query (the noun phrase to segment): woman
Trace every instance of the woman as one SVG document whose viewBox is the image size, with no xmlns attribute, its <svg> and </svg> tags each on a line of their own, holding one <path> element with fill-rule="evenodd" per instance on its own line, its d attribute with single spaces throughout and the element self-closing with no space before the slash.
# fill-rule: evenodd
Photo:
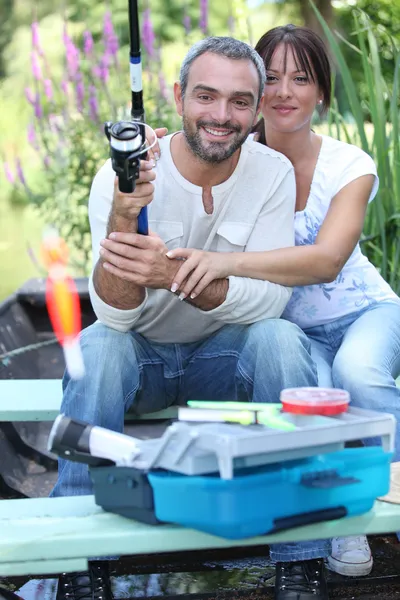
<svg viewBox="0 0 400 600">
<path fill-rule="evenodd" d="M 235 276 L 258 278 L 293 287 L 295 291 L 282 317 L 297 323 L 311 339 L 313 355 L 318 367 L 320 385 L 347 389 L 351 393 L 352 405 L 391 413 L 400 418 L 400 391 L 394 383 L 400 372 L 400 300 L 360 250 L 359 241 L 362 232 L 367 205 L 376 195 L 378 184 L 375 164 L 369 156 L 357 147 L 315 133 L 310 126 L 315 107 L 324 112 L 330 106 L 331 76 L 327 52 L 320 38 L 310 29 L 288 25 L 272 29 L 261 38 L 256 47 L 266 66 L 267 80 L 261 111 L 263 117 L 255 128 L 258 141 L 287 156 L 294 165 L 297 190 L 295 220 L 295 246 L 268 252 L 223 254 L 179 248 L 168 253 L 168 257 L 185 259 L 174 280 L 181 298 L 198 295 L 213 279 Z M 332 554 L 328 559 L 331 569 L 345 575 L 367 575 L 372 567 L 372 559 L 366 536 L 354 538 L 335 538 L 332 543 Z M 400 459 L 398 443 L 396 460 Z"/>
</svg>

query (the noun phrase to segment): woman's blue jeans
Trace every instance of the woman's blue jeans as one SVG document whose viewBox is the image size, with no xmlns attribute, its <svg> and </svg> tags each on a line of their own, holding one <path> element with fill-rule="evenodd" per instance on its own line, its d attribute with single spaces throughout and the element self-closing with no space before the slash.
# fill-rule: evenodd
<svg viewBox="0 0 400 600">
<path fill-rule="evenodd" d="M 139 414 L 159 410 L 174 404 L 184 404 L 188 399 L 252 401 L 257 402 L 279 402 L 280 391 L 286 387 L 317 386 L 316 367 L 310 356 L 310 340 L 297 326 L 282 319 L 270 319 L 248 326 L 228 325 L 202 342 L 186 344 L 158 344 L 150 342 L 135 332 L 121 333 L 97 323 L 84 330 L 81 337 L 82 348 L 87 374 L 83 380 L 74 381 L 66 374 L 63 380 L 64 395 L 61 410 L 66 415 L 117 431 L 123 432 L 124 414 L 129 408 Z M 60 460 L 58 481 L 52 493 L 53 496 L 83 495 L 93 493 L 87 465 Z M 271 547 L 271 557 L 275 560 L 297 560 L 327 556 L 327 542 L 311 541 L 293 544 L 277 544 Z"/>
<path fill-rule="evenodd" d="M 352 405 L 359 407 L 393 414 L 397 420 L 395 461 L 400 461 L 400 389 L 396 386 L 395 379 L 400 375 L 400 304 L 383 302 L 371 306 L 361 312 L 344 317 L 326 325 L 310 328 L 305 331 L 312 344 L 312 356 L 317 365 L 319 382 L 320 387 L 333 387 L 345 389 L 350 393 Z M 370 438 L 364 442 L 369 445 L 376 445 L 380 440 Z"/>
<path fill-rule="evenodd" d="M 320 387 L 336 387 L 349 391 L 352 405 L 367 409 L 391 413 L 397 418 L 395 461 L 400 461 L 400 390 L 395 383 L 395 379 L 400 375 L 400 303 L 381 302 L 371 306 L 361 311 L 336 320 L 328 324 L 304 330 L 311 342 L 311 354 L 317 366 Z M 300 544 L 279 544 L 279 551 L 273 553 L 275 560 L 287 561 L 298 560 Z M 314 558 L 315 542 L 310 542 L 310 555 L 303 547 L 302 558 Z M 369 437 L 364 444 L 375 445 L 380 441 Z M 326 554 L 330 554 L 330 540 L 325 540 Z"/>
</svg>

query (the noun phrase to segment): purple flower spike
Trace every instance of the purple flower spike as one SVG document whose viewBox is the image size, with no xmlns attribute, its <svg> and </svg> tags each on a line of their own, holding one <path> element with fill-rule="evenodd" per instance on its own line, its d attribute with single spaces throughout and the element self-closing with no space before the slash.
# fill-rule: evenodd
<svg viewBox="0 0 400 600">
<path fill-rule="evenodd" d="M 6 161 L 3 165 L 6 177 L 10 184 L 14 185 L 15 181 L 15 176 L 7 162 Z"/>
<path fill-rule="evenodd" d="M 31 53 L 31 65 L 32 73 L 35 79 L 39 81 L 42 80 L 42 73 L 40 63 L 38 62 L 38 58 L 36 52 L 34 51 L 32 52 Z"/>
<path fill-rule="evenodd" d="M 80 55 L 79 51 L 68 34 L 66 24 L 64 24 L 64 30 L 63 37 L 66 53 L 67 71 L 70 79 L 74 80 L 79 68 L 79 63 Z"/>
<path fill-rule="evenodd" d="M 36 22 L 32 22 L 31 26 L 32 40 L 32 47 L 34 48 L 38 48 L 39 46 L 39 37 L 38 26 L 38 22 L 34 21 Z"/>
<path fill-rule="evenodd" d="M 89 114 L 92 121 L 97 122 L 99 119 L 98 109 L 97 94 L 95 86 L 91 85 L 89 87 Z"/>
<path fill-rule="evenodd" d="M 35 103 L 35 97 L 33 92 L 31 88 L 30 87 L 26 87 L 28 88 L 25 88 L 25 94 L 26 98 L 31 105 L 33 106 Z"/>
<path fill-rule="evenodd" d="M 31 122 L 28 126 L 27 137 L 30 144 L 35 150 L 39 150 L 35 129 L 33 124 Z"/>
<path fill-rule="evenodd" d="M 79 68 L 79 51 L 77 47 L 72 43 L 68 45 L 67 49 L 67 65 L 68 73 L 72 81 L 75 78 Z"/>
<path fill-rule="evenodd" d="M 85 90 L 82 74 L 83 73 L 79 72 L 76 77 L 76 98 L 78 111 L 81 112 L 83 111 L 83 106 Z"/>
<path fill-rule="evenodd" d="M 208 26 L 208 0 L 200 0 L 200 21 L 199 26 L 202 31 L 205 35 L 207 34 Z"/>
<path fill-rule="evenodd" d="M 101 75 L 101 71 L 99 66 L 98 65 L 94 65 L 91 70 L 92 74 L 95 79 L 100 79 Z"/>
<path fill-rule="evenodd" d="M 110 54 L 103 54 L 98 65 L 95 65 L 92 69 L 92 74 L 96 79 L 100 79 L 101 83 L 107 83 L 110 73 L 109 69 L 110 63 Z"/>
<path fill-rule="evenodd" d="M 166 83 L 165 78 L 162 72 L 159 75 L 159 80 L 160 92 L 161 96 L 164 100 L 168 100 L 168 95 Z"/>
<path fill-rule="evenodd" d="M 108 54 L 114 57 L 117 55 L 119 47 L 118 39 L 115 33 L 111 17 L 110 11 L 107 11 L 104 16 L 103 27 L 103 39 L 105 54 Z"/>
<path fill-rule="evenodd" d="M 103 25 L 103 35 L 105 39 L 109 38 L 110 36 L 114 35 L 114 30 L 111 17 L 111 12 L 107 11 L 104 16 Z"/>
<path fill-rule="evenodd" d="M 35 117 L 40 120 L 42 118 L 43 114 L 43 112 L 41 104 L 39 92 L 38 94 L 37 92 L 34 105 L 34 109 Z"/>
<path fill-rule="evenodd" d="M 23 186 L 26 187 L 27 185 L 20 159 L 21 158 L 17 158 L 16 161 L 16 169 L 18 177 Z"/>
<path fill-rule="evenodd" d="M 144 12 L 143 18 L 142 35 L 143 44 L 147 53 L 149 57 L 153 58 L 155 53 L 154 46 L 155 37 L 152 23 L 150 14 L 150 10 L 148 7 Z"/>
<path fill-rule="evenodd" d="M 99 78 L 103 83 L 107 83 L 109 77 L 110 55 L 106 53 L 101 57 L 99 65 L 98 70 L 96 73 Z"/>
<path fill-rule="evenodd" d="M 44 167 L 47 169 L 49 168 L 51 161 L 50 157 L 47 155 L 46 155 L 43 160 Z"/>
<path fill-rule="evenodd" d="M 186 35 L 188 35 L 190 33 L 191 29 L 191 19 L 189 15 L 187 14 L 185 14 L 183 19 L 183 23 L 185 30 Z"/>
<path fill-rule="evenodd" d="M 43 56 L 43 51 L 40 44 L 39 31 L 39 24 L 37 21 L 33 21 L 31 25 L 32 43 L 32 48 L 37 51 L 40 56 Z"/>
<path fill-rule="evenodd" d="M 112 56 L 116 56 L 118 52 L 119 46 L 119 44 L 117 36 L 115 34 L 111 36 L 108 38 L 107 50 Z"/>
<path fill-rule="evenodd" d="M 84 48 L 84 52 L 86 56 L 90 57 L 92 54 L 94 44 L 93 42 L 93 38 L 91 32 L 88 30 L 86 30 L 83 35 L 84 45 L 83 43 Z"/>
<path fill-rule="evenodd" d="M 47 99 L 51 101 L 53 98 L 53 94 L 52 81 L 49 79 L 45 79 L 43 83 L 44 87 L 45 94 Z"/>
<path fill-rule="evenodd" d="M 61 88 L 63 92 L 67 97 L 69 93 L 69 86 L 68 81 L 64 80 L 62 80 L 61 84 Z"/>
</svg>

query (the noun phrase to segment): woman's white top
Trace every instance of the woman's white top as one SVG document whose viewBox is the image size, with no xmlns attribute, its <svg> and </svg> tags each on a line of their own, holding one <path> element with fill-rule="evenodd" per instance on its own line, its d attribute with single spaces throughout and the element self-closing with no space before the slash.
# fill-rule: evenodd
<svg viewBox="0 0 400 600">
<path fill-rule="evenodd" d="M 355 312 L 360 311 L 378 302 L 387 301 L 400 302 L 397 296 L 376 269 L 362 253 L 358 243 L 353 252 L 334 282 L 295 287 L 291 298 L 282 316 L 297 324 L 303 329 L 325 324 Z M 372 174 L 376 177 L 369 201 L 373 200 L 377 192 L 379 184 L 375 163 L 370 156 L 358 147 L 339 141 L 328 136 L 322 136 L 322 143 L 305 209 L 295 214 L 295 246 L 314 244 L 320 228 L 324 220 L 332 200 L 343 187 L 363 175 Z"/>
</svg>

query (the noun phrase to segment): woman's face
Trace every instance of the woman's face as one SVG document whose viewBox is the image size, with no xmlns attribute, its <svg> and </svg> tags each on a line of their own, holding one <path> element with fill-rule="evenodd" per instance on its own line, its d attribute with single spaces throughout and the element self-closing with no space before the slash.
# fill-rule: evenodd
<svg viewBox="0 0 400 600">
<path fill-rule="evenodd" d="M 261 111 L 267 127 L 278 132 L 287 133 L 294 132 L 306 127 L 309 128 L 315 107 L 323 97 L 318 85 L 308 77 L 306 71 L 299 71 L 291 47 L 280 44 L 276 49 L 272 57 L 271 62 L 267 70 L 267 77 Z M 287 55 L 285 63 L 285 51 Z"/>
</svg>

